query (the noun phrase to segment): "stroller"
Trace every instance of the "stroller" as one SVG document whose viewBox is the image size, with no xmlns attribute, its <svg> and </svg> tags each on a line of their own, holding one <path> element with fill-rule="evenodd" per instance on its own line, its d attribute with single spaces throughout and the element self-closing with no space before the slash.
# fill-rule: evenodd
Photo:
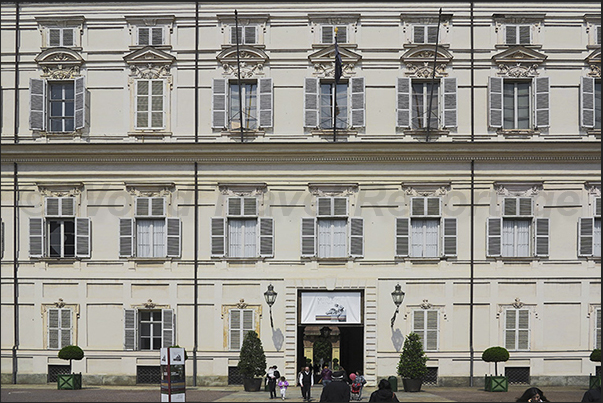
<svg viewBox="0 0 603 403">
<path fill-rule="evenodd" d="M 360 400 L 360 395 L 361 389 L 363 385 L 362 383 L 354 381 L 351 386 L 351 400 Z"/>
</svg>

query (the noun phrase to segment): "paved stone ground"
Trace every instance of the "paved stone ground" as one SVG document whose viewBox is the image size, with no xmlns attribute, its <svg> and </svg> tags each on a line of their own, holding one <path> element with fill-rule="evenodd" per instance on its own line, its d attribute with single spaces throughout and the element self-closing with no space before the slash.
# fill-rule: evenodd
<svg viewBox="0 0 603 403">
<path fill-rule="evenodd" d="M 159 387 L 149 386 L 114 387 L 110 386 L 85 386 L 80 390 L 57 390 L 55 385 L 24 385 L 2 384 L 0 402 L 161 402 Z M 467 388 L 424 387 L 420 393 L 395 392 L 400 402 L 514 402 L 528 386 L 510 386 L 508 392 L 487 392 L 480 388 Z M 241 386 L 229 386 L 227 387 L 188 387 L 186 393 L 186 402 L 270 402 L 268 392 L 244 392 Z M 587 388 L 581 387 L 542 387 L 550 402 L 580 402 Z M 286 402 L 302 402 L 301 394 L 299 388 L 293 387 L 288 389 Z M 318 386 L 312 389 L 313 402 L 318 402 L 322 387 Z M 375 388 L 367 387 L 363 393 L 362 402 L 368 402 L 369 395 Z M 272 401 L 283 401 L 280 398 Z"/>
</svg>

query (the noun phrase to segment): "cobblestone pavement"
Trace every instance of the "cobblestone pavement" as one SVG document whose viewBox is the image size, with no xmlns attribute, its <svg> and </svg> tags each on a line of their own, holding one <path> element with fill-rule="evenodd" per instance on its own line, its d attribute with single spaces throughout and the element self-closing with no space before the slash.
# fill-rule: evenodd
<svg viewBox="0 0 603 403">
<path fill-rule="evenodd" d="M 161 402 L 161 396 L 158 386 L 131 386 L 127 387 L 103 386 L 85 386 L 80 390 L 57 390 L 55 385 L 50 384 L 42 385 L 24 385 L 2 384 L 0 402 Z M 457 388 L 445 387 L 424 387 L 421 392 L 413 393 L 408 393 L 401 391 L 395 392 L 400 402 L 514 402 L 528 386 L 510 386 L 508 392 L 487 392 L 480 388 L 461 387 Z M 225 387 L 188 387 L 186 393 L 186 402 L 270 402 L 268 392 L 246 392 L 242 390 L 242 386 L 229 386 Z M 570 387 L 542 387 L 545 394 L 551 402 L 580 402 L 587 388 L 572 386 Z M 299 388 L 294 387 L 288 389 L 286 402 L 303 402 Z M 313 402 L 319 402 L 322 386 L 312 388 Z M 371 392 L 376 388 L 368 386 L 363 393 L 362 401 L 367 403 Z"/>
</svg>

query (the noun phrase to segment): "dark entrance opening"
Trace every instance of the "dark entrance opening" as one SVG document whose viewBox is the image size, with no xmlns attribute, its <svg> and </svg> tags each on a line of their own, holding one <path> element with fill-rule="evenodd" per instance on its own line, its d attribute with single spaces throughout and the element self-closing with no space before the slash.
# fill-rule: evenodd
<svg viewBox="0 0 603 403">
<path fill-rule="evenodd" d="M 348 374 L 358 371 L 364 372 L 364 349 L 363 326 L 350 326 L 344 327 L 340 327 L 341 341 L 340 360 L 341 366 L 345 369 Z"/>
</svg>

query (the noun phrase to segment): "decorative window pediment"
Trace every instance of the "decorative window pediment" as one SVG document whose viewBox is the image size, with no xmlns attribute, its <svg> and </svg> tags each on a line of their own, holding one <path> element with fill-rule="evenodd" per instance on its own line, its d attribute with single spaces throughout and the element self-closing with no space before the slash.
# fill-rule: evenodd
<svg viewBox="0 0 603 403">
<path fill-rule="evenodd" d="M 523 46 L 514 46 L 492 57 L 492 59 L 499 69 L 499 76 L 516 77 L 533 77 L 538 75 L 537 70 L 546 59 L 548 57 L 542 53 Z"/>
<path fill-rule="evenodd" d="M 599 48 L 591 53 L 585 60 L 585 61 L 590 69 L 588 76 L 596 78 L 601 78 L 601 49 Z"/>
<path fill-rule="evenodd" d="M 266 183 L 218 183 L 218 187 L 220 191 L 223 195 L 232 196 L 246 196 L 253 197 L 262 195 L 267 192 L 267 187 Z"/>
<path fill-rule="evenodd" d="M 72 49 L 59 47 L 60 48 L 50 48 L 42 52 L 34 59 L 42 69 L 43 71 L 42 77 L 54 79 L 71 79 L 80 75 L 80 68 L 84 61 L 80 54 Z"/>
<path fill-rule="evenodd" d="M 335 61 L 335 46 L 334 44 L 315 52 L 308 57 L 313 66 L 315 71 L 314 75 L 325 78 L 328 77 L 334 77 Z M 357 63 L 361 60 L 362 56 L 355 52 L 341 46 L 339 46 L 339 51 L 342 61 L 342 78 L 349 78 L 355 74 L 354 69 Z"/>
<path fill-rule="evenodd" d="M 400 58 L 401 62 L 405 64 L 407 70 L 406 75 L 419 78 L 426 77 L 424 78 L 431 77 L 433 73 L 433 69 L 434 59 L 436 59 L 436 77 L 444 77 L 448 76 L 446 69 L 453 57 L 447 50 L 438 46 L 437 51 L 437 60 L 435 56 L 435 45 L 420 45 L 409 50 Z"/>
<path fill-rule="evenodd" d="M 266 63 L 268 62 L 269 58 L 264 51 L 253 46 L 247 45 L 239 45 L 239 55 L 241 75 L 242 78 L 250 78 L 264 75 L 263 70 Z M 237 49 L 236 45 L 225 49 L 216 56 L 217 60 L 223 66 L 225 76 L 237 76 Z"/>
<path fill-rule="evenodd" d="M 308 186 L 309 190 L 312 195 L 323 197 L 332 196 L 340 196 L 345 197 L 353 195 L 358 192 L 358 183 L 309 183 Z"/>
<path fill-rule="evenodd" d="M 404 182 L 401 186 L 404 191 L 409 195 L 414 196 L 441 196 L 445 195 L 450 191 L 451 187 L 451 182 Z"/>
<path fill-rule="evenodd" d="M 130 66 L 131 74 L 134 78 L 155 79 L 170 76 L 169 71 L 171 64 L 175 61 L 175 57 L 163 51 L 152 47 L 148 46 L 130 53 L 124 57 L 125 62 Z"/>
<path fill-rule="evenodd" d="M 520 196 L 529 197 L 537 195 L 541 191 L 543 190 L 543 181 L 525 182 L 503 182 L 499 181 L 494 183 L 494 188 L 497 194 L 503 196 Z"/>
</svg>

